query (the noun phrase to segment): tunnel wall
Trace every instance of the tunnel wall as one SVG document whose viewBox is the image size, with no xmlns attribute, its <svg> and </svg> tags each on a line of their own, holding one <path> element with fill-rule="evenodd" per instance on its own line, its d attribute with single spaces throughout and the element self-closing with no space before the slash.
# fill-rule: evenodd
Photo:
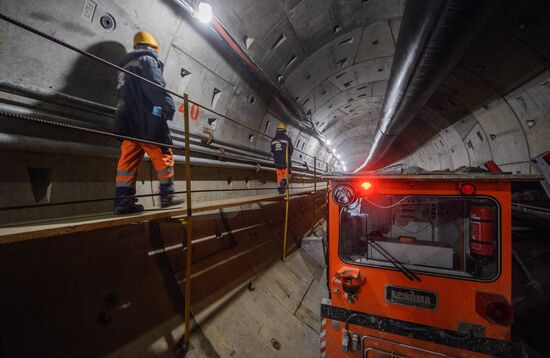
<svg viewBox="0 0 550 358">
<path fill-rule="evenodd" d="M 186 242 L 186 228 L 178 220 L 134 224 L 37 240 L 29 240 L 0 246 L 0 303 L 3 308 L 0 314 L 0 357 L 66 356 L 92 357 L 103 356 L 173 356 L 183 333 L 182 318 L 186 255 L 182 244 Z M 192 312 L 206 326 L 219 325 L 217 302 L 252 279 L 281 258 L 282 254 L 284 222 L 284 203 L 257 204 L 215 211 L 193 217 Z M 277 271 L 256 287 L 271 306 L 282 295 L 298 308 L 307 272 L 300 272 L 300 279 L 293 271 L 290 278 L 278 277 L 281 271 Z M 312 196 L 302 196 L 291 200 L 287 248 L 289 255 L 298 249 L 302 239 L 312 228 Z M 306 334 L 317 342 L 316 335 L 318 315 L 300 312 L 314 322 L 312 330 L 292 316 L 295 333 Z M 326 209 L 324 192 L 316 196 L 317 203 L 315 221 L 321 221 Z M 285 321 L 272 320 L 263 323 L 266 327 L 277 322 L 276 331 L 285 332 Z M 266 299 L 263 285 L 275 290 Z M 290 316 L 283 305 L 279 314 L 286 319 Z M 317 268 L 317 279 L 321 280 L 322 269 Z M 264 345 L 270 343 L 259 339 L 256 344 Z M 284 340 L 285 352 L 290 346 Z M 318 302 L 309 306 L 318 307 Z M 277 335 L 282 340 L 287 336 Z"/>
<path fill-rule="evenodd" d="M 116 64 L 124 55 L 132 50 L 133 33 L 140 30 L 150 31 L 156 37 L 161 49 L 160 58 L 165 64 L 165 74 L 167 88 L 177 93 L 188 93 L 191 99 L 258 131 L 261 135 L 206 111 L 200 109 L 198 118 L 191 122 L 191 129 L 197 132 L 212 130 L 216 136 L 249 147 L 269 151 L 269 142 L 266 138 L 272 136 L 281 120 L 289 121 L 288 115 L 278 110 L 279 106 L 271 102 L 271 94 L 259 86 L 233 58 L 214 40 L 208 27 L 189 17 L 186 12 L 172 0 L 151 1 L 101 1 L 95 8 L 91 22 L 86 18 L 84 6 L 90 2 L 58 1 L 55 6 L 49 6 L 42 1 L 24 0 L 16 3 L 6 2 L 0 5 L 0 11 L 71 44 L 90 52 Z M 5 34 L 3 41 L 4 50 L 0 55 L 2 70 L 8 79 L 67 94 L 112 106 L 116 104 L 115 92 L 117 75 L 116 71 L 7 23 L 2 20 L 0 27 Z M 114 29 L 107 30 L 102 27 L 100 18 L 109 14 L 116 22 Z M 310 135 L 292 125 L 288 128 L 290 136 L 295 140 L 301 135 L 309 141 Z M 180 113 L 170 124 L 172 128 L 183 129 L 182 116 Z M 177 108 L 184 101 L 175 98 Z"/>
<path fill-rule="evenodd" d="M 198 134 L 213 133 L 214 139 L 237 145 L 269 160 L 270 140 L 281 121 L 288 122 L 288 133 L 295 143 L 299 140 L 308 144 L 302 150 L 319 156 L 318 169 L 324 168 L 321 161 L 328 156 L 327 152 L 318 153 L 320 145 L 317 139 L 294 125 L 291 117 L 271 95 L 216 41 L 208 27 L 191 18 L 173 1 L 118 1 L 110 0 L 98 2 L 60 0 L 54 5 L 41 1 L 0 2 L 0 12 L 114 63 L 132 49 L 133 34 L 141 29 L 154 33 L 161 49 L 160 56 L 165 65 L 167 88 L 178 93 L 187 93 L 191 99 L 235 120 L 231 121 L 201 109 L 196 120 L 191 120 L 191 131 Z M 36 138 L 34 148 L 9 148 L 6 138 L 0 138 L 0 145 L 3 149 L 0 158 L 5 169 L 0 175 L 1 187 L 0 207 L 111 197 L 114 193 L 114 177 L 119 144 L 115 139 L 40 125 L 17 119 L 1 119 L 0 132 L 9 135 L 25 135 L 31 141 Z M 2 50 L 0 54 L 0 66 L 3 80 L 31 86 L 50 94 L 61 93 L 104 105 L 110 112 L 115 104 L 116 71 L 1 20 Z M 0 105 L 2 109 L 67 123 L 107 130 L 112 129 L 113 113 L 99 113 L 76 108 L 69 102 L 58 105 L 16 94 L 0 91 Z M 274 171 L 192 166 L 193 189 L 257 189 L 276 186 Z M 6 223 L 110 211 L 113 203 L 105 202 L 6 212 L 0 212 L 0 222 Z M 158 184 L 150 163 L 144 162 L 138 180 L 138 194 L 149 194 L 157 191 Z M 272 193 L 270 190 L 193 194 L 193 202 Z M 40 147 L 41 139 L 71 143 L 62 152 Z M 169 126 L 180 142 L 184 116 L 177 112 Z M 179 160 L 176 164 L 176 191 L 185 190 L 183 164 Z M 112 30 L 103 28 L 100 21 L 104 16 L 111 16 L 116 24 Z M 293 159 L 313 166 L 313 158 L 295 152 Z M 149 207 L 158 204 L 158 199 L 141 199 Z M 85 143 L 89 150 L 71 144 Z M 175 97 L 176 107 L 183 102 Z M 294 187 L 303 186 L 299 179 Z M 10 145 L 20 139 L 13 137 Z"/>
<path fill-rule="evenodd" d="M 481 166 L 492 159 L 504 172 L 523 173 L 538 173 L 530 160 L 550 150 L 550 72 L 546 71 L 539 75 L 504 96 L 494 100 L 474 111 L 440 132 L 412 154 L 398 163 L 409 165 L 416 165 L 428 170 L 456 169 L 462 166 Z"/>
</svg>

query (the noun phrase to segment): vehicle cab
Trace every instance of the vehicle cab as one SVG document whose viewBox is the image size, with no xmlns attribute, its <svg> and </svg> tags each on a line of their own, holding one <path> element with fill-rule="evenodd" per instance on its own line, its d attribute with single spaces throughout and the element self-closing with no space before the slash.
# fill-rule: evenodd
<svg viewBox="0 0 550 358">
<path fill-rule="evenodd" d="M 323 303 L 321 309 L 323 325 L 322 355 L 330 357 L 430 357 L 454 356 L 461 357 L 514 356 L 516 348 L 510 341 L 513 316 L 511 301 L 511 180 L 520 180 L 519 176 L 499 174 L 468 174 L 373 175 L 329 177 L 328 234 L 328 286 L 331 298 Z"/>
</svg>

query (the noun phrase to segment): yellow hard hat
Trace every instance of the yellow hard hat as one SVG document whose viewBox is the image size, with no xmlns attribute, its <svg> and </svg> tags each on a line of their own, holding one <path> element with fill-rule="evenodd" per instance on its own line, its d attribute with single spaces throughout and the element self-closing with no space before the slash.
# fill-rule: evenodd
<svg viewBox="0 0 550 358">
<path fill-rule="evenodd" d="M 286 124 L 282 123 L 280 123 L 277 128 L 277 130 L 285 130 L 286 132 Z"/>
<path fill-rule="evenodd" d="M 142 31 L 138 32 L 134 35 L 134 50 L 139 45 L 145 44 L 150 46 L 160 52 L 160 48 L 153 35 L 148 32 Z"/>
</svg>

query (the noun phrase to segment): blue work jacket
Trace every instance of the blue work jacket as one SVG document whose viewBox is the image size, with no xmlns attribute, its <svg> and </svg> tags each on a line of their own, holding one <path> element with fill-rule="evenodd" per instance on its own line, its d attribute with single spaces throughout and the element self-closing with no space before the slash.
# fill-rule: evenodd
<svg viewBox="0 0 550 358">
<path fill-rule="evenodd" d="M 279 167 L 283 168 L 287 166 L 286 157 L 286 149 L 288 145 L 288 151 L 289 163 L 288 167 L 291 168 L 292 164 L 291 158 L 293 153 L 293 145 L 291 140 L 284 131 L 277 131 L 275 136 L 271 142 L 271 151 L 274 157 L 274 163 Z"/>
<path fill-rule="evenodd" d="M 168 144 L 173 144 L 166 121 L 172 120 L 175 110 L 174 102 L 171 96 L 165 91 L 128 74 L 121 72 L 119 74 L 117 92 L 118 100 L 115 127 L 117 133 L 142 139 Z M 165 88 L 166 83 L 163 76 L 164 64 L 159 60 L 157 51 L 148 48 L 140 49 L 127 54 L 118 65 Z"/>
</svg>

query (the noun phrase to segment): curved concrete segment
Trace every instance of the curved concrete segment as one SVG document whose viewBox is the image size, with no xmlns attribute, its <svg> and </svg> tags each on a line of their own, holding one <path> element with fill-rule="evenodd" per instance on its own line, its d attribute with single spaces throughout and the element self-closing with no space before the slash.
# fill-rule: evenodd
<svg viewBox="0 0 550 358">
<path fill-rule="evenodd" d="M 401 70 L 395 60 L 407 0 L 207 0 L 227 35 L 225 39 L 190 15 L 185 4 L 196 3 L 190 0 L 0 0 L 0 13 L 115 64 L 132 49 L 135 31 L 149 30 L 158 40 L 168 90 L 203 105 L 191 107 L 191 205 L 275 193 L 278 185 L 269 145 L 278 125 L 285 122 L 294 145 L 292 190 L 311 190 L 314 176 L 334 171 L 351 171 L 364 162 L 374 140 L 392 73 Z M 185 233 L 180 222 L 140 223 L 70 235 L 29 240 L 0 246 L 0 347 L 10 356 L 51 352 L 60 356 L 100 356 L 172 355 L 182 336 L 181 313 L 186 261 L 181 249 Z M 49 222 L 70 216 L 95 216 L 112 211 L 119 143 L 116 138 L 72 128 L 113 131 L 118 71 L 0 19 L 0 226 L 32 225 L 35 221 Z M 487 22 L 449 74 L 435 80 L 441 84 L 384 153 L 378 164 L 420 166 L 427 170 L 477 166 L 493 160 L 504 172 L 535 173 L 534 159 L 550 151 L 550 0 L 501 0 L 495 15 Z M 193 266 L 193 312 L 197 321 L 193 344 L 195 356 L 312 356 L 318 354 L 316 310 L 323 280 L 320 268 L 300 249 L 284 263 L 271 264 L 281 256 L 283 205 L 261 203 L 201 214 L 194 223 Z M 324 196 L 311 201 L 309 196 L 290 201 L 289 245 L 297 244 L 325 214 Z M 151 162 L 142 163 L 137 178 L 138 201 L 148 209 L 158 207 L 158 180 Z M 182 148 L 175 150 L 175 190 L 183 193 L 187 189 Z M 184 139 L 183 114 L 178 112 L 168 127 L 179 146 Z M 255 291 L 243 287 L 252 279 Z M 175 96 L 176 107 L 181 108 L 182 98 Z"/>
<path fill-rule="evenodd" d="M 247 283 L 240 285 L 220 298 L 217 302 L 200 311 L 193 309 L 192 335 L 190 349 L 186 356 L 194 358 L 214 357 L 318 357 L 320 349 L 319 343 L 320 327 L 320 302 L 327 294 L 324 264 L 316 260 L 322 253 L 319 239 L 313 238 L 307 249 L 300 249 L 290 255 L 285 262 L 278 261 Z M 174 343 L 178 341 L 183 333 L 183 323 L 180 318 L 176 317 L 115 351 L 108 354 L 109 357 L 142 356 L 173 357 Z"/>
<path fill-rule="evenodd" d="M 198 326 L 220 357 L 289 357 L 293 356 L 308 357 L 317 357 L 319 353 L 320 311 L 320 300 L 327 295 L 326 284 L 323 267 L 310 256 L 302 250 L 298 250 L 284 262 L 278 262 L 269 268 L 252 281 L 252 286 L 247 285 L 236 291 L 221 303 L 195 315 Z"/>
</svg>

